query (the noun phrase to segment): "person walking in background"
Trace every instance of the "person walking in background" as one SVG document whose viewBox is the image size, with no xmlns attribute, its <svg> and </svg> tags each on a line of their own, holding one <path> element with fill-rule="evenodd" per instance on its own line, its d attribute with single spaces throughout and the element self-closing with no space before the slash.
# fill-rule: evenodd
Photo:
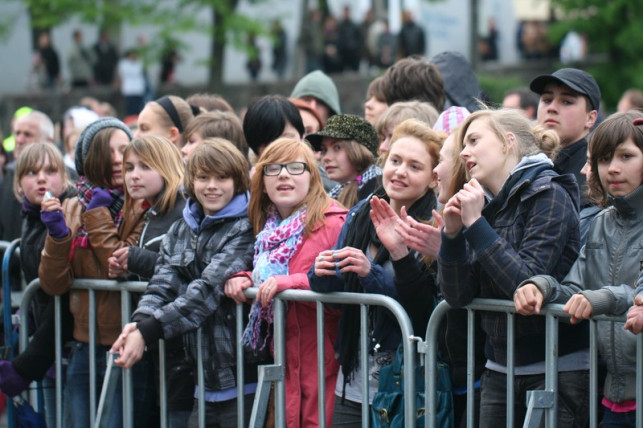
<svg viewBox="0 0 643 428">
<path fill-rule="evenodd" d="M 362 44 L 362 34 L 360 28 L 356 23 L 352 21 L 350 6 L 344 6 L 343 11 L 343 19 L 338 25 L 338 47 L 343 71 L 358 71 L 360 64 Z"/>
<path fill-rule="evenodd" d="M 323 52 L 322 59 L 323 71 L 328 74 L 337 73 L 341 72 L 343 69 L 342 59 L 339 46 L 340 42 L 339 30 L 338 27 L 337 20 L 334 16 L 330 15 L 324 20 L 323 31 Z"/>
<path fill-rule="evenodd" d="M 246 62 L 246 68 L 250 76 L 251 82 L 256 82 L 262 67 L 261 54 L 259 47 L 257 43 L 257 36 L 253 31 L 248 35 L 247 48 L 247 52 L 248 58 Z"/>
<path fill-rule="evenodd" d="M 83 45 L 83 33 L 77 29 L 73 33 L 73 44 L 68 54 L 67 63 L 69 69 L 71 80 L 71 84 L 72 88 L 88 87 L 93 82 L 94 78 L 93 73 L 93 68 L 95 60 L 94 54 L 92 50 Z"/>
<path fill-rule="evenodd" d="M 181 57 L 178 52 L 176 44 L 171 41 L 167 41 L 162 53 L 161 62 L 160 80 L 161 84 L 172 84 L 176 83 L 175 76 L 175 68 L 177 64 L 181 61 Z"/>
<path fill-rule="evenodd" d="M 411 11 L 405 10 L 402 16 L 403 24 L 398 37 L 400 57 L 404 58 L 413 55 L 426 55 L 426 45 L 425 32 L 414 20 Z"/>
<path fill-rule="evenodd" d="M 110 85 L 113 83 L 115 76 L 116 68 L 119 61 L 119 56 L 115 45 L 111 42 L 109 33 L 106 31 L 100 31 L 99 39 L 93 48 L 96 60 L 94 64 L 94 79 L 97 84 L 102 85 Z"/>
<path fill-rule="evenodd" d="M 51 42 L 51 35 L 47 32 L 42 32 L 38 37 L 38 52 L 40 60 L 46 73 L 45 87 L 49 89 L 54 89 L 59 82 L 60 78 L 60 64 L 58 55 Z"/>
<path fill-rule="evenodd" d="M 324 35 L 322 21 L 322 12 L 318 9 L 313 9 L 309 15 L 309 21 L 302 27 L 299 39 L 299 45 L 303 50 L 305 57 L 305 72 L 309 73 L 313 71 L 322 69 L 322 57 L 324 50 Z"/>
<path fill-rule="evenodd" d="M 118 63 L 118 76 L 114 84 L 119 86 L 125 102 L 124 108 L 126 117 L 132 115 L 139 115 L 145 104 L 144 99 L 146 91 L 146 81 L 143 63 L 136 49 L 130 49 Z"/>
<path fill-rule="evenodd" d="M 283 79 L 285 72 L 288 58 L 287 49 L 287 35 L 280 21 L 278 20 L 274 20 L 272 26 L 271 34 L 272 38 L 272 53 L 273 55 L 272 68 L 279 80 Z"/>
<path fill-rule="evenodd" d="M 377 55 L 375 59 L 375 64 L 379 67 L 385 69 L 393 65 L 397 59 L 398 49 L 398 41 L 396 36 L 391 32 L 388 20 L 383 20 L 383 30 L 378 36 L 376 49 Z"/>
</svg>

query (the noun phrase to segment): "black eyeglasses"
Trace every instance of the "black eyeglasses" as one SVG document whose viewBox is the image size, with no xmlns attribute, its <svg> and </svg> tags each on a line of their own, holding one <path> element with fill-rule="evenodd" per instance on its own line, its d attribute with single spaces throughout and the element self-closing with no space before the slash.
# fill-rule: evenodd
<svg viewBox="0 0 643 428">
<path fill-rule="evenodd" d="M 307 171 L 308 167 L 306 163 L 302 162 L 292 162 L 288 163 L 268 163 L 263 166 L 263 172 L 264 176 L 275 176 L 279 175 L 284 167 L 285 167 L 288 173 L 292 175 L 300 175 Z"/>
</svg>

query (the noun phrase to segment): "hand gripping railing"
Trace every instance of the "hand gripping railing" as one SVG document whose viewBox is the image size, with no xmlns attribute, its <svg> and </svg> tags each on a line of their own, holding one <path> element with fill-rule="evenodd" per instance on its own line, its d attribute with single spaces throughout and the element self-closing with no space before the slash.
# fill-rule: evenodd
<svg viewBox="0 0 643 428">
<path fill-rule="evenodd" d="M 325 412 L 324 358 L 323 337 L 323 304 L 360 304 L 360 353 L 361 363 L 364 368 L 361 381 L 363 386 L 362 409 L 362 427 L 369 427 L 368 367 L 368 337 L 367 324 L 368 306 L 381 306 L 387 308 L 395 317 L 401 328 L 404 357 L 404 407 L 405 427 L 415 427 L 415 398 L 414 359 L 415 354 L 414 343 L 417 339 L 413 334 L 411 323 L 407 313 L 395 299 L 387 296 L 376 294 L 338 292 L 332 293 L 319 293 L 302 290 L 287 290 L 279 293 L 275 296 L 274 315 L 274 365 L 269 367 L 278 373 L 274 379 L 277 385 L 275 391 L 275 427 L 285 427 L 285 388 L 283 374 L 283 369 L 285 362 L 285 321 L 284 301 L 316 302 L 317 306 L 317 331 L 318 347 L 317 351 L 319 390 L 319 404 L 320 426 L 325 426 L 325 420 L 323 416 Z M 253 415 L 250 427 L 261 427 L 263 421 Z M 245 291 L 246 298 L 255 298 L 257 288 L 250 288 Z M 263 392 L 258 390 L 254 401 L 261 400 Z M 271 382 L 267 379 L 264 383 Z"/>
<path fill-rule="evenodd" d="M 530 391 L 525 427 L 539 426 L 540 420 L 545 415 L 548 427 L 556 427 L 557 420 L 558 338 L 558 318 L 568 319 L 569 315 L 562 310 L 563 304 L 549 304 L 542 307 L 540 316 L 546 316 L 545 383 L 545 391 Z M 513 427 L 513 415 L 515 363 L 513 346 L 514 338 L 514 322 L 516 314 L 514 302 L 507 300 L 477 298 L 464 308 L 468 310 L 467 339 L 467 427 L 473 427 L 474 415 L 474 394 L 475 354 L 474 343 L 475 311 L 505 312 L 507 316 L 507 415 L 507 427 Z M 427 427 L 435 427 L 436 368 L 437 340 L 440 324 L 451 307 L 443 300 L 434 310 L 428 324 L 426 332 L 426 385 L 427 389 L 425 399 L 426 421 Z M 597 424 L 597 338 L 596 323 L 605 321 L 624 322 L 626 316 L 597 316 L 590 319 L 590 388 L 589 392 L 590 408 L 590 427 L 595 428 Z M 636 377 L 636 399 L 637 403 L 636 418 L 637 428 L 643 428 L 643 343 L 643 334 L 639 334 L 637 340 Z"/>
</svg>

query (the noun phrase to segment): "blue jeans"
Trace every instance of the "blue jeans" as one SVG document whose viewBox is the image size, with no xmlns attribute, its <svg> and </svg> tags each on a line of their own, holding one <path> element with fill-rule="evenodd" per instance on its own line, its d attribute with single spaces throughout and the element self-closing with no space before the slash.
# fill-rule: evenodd
<svg viewBox="0 0 643 428">
<path fill-rule="evenodd" d="M 229 401 L 217 402 L 205 402 L 205 423 L 207 428 L 228 428 L 237 426 L 237 399 L 227 400 Z M 250 420 L 255 394 L 248 394 L 244 396 L 244 422 L 247 427 Z M 189 420 L 188 427 L 198 427 L 198 400 L 194 399 L 194 407 Z"/>
<path fill-rule="evenodd" d="M 90 403 L 89 392 L 89 380 L 90 376 L 89 355 L 90 349 L 88 344 L 74 341 L 71 347 L 71 352 L 67 371 L 64 404 L 68 407 L 72 428 L 85 428 L 90 426 L 90 412 L 97 408 L 101 392 L 106 369 L 108 346 L 96 346 L 96 403 Z M 155 399 L 153 385 L 153 369 L 145 357 L 132 368 L 132 376 L 134 404 L 134 426 L 147 426 L 148 413 Z M 122 379 L 119 373 L 116 377 L 116 383 L 112 397 L 106 397 L 110 412 L 104 412 L 103 417 L 107 422 L 106 426 L 110 428 L 118 428 L 122 426 L 123 419 L 122 402 Z M 116 365 L 112 370 L 121 370 Z"/>
<path fill-rule="evenodd" d="M 588 421 L 589 397 L 589 371 L 558 372 L 558 426 L 569 428 L 584 428 Z M 480 427 L 495 428 L 506 425 L 506 375 L 490 370 L 485 370 L 482 376 L 481 389 L 480 416 Z M 545 374 L 537 375 L 515 376 L 514 381 L 514 426 L 522 426 L 527 410 L 526 392 L 530 390 L 545 390 Z"/>
<path fill-rule="evenodd" d="M 602 428 L 634 428 L 636 425 L 636 410 L 630 412 L 622 413 L 616 413 L 605 407 L 603 407 L 603 411 Z"/>
</svg>

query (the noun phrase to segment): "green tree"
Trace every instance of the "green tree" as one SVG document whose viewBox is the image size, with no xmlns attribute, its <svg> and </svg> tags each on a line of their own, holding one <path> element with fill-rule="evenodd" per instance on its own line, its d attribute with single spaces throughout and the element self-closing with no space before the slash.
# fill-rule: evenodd
<svg viewBox="0 0 643 428">
<path fill-rule="evenodd" d="M 607 55 L 607 59 L 591 66 L 589 70 L 596 78 L 601 88 L 605 104 L 610 108 L 614 107 L 623 91 L 631 87 L 643 87 L 643 62 L 640 57 L 643 50 L 643 3 L 639 1 L 623 0 L 552 0 L 553 6 L 561 9 L 563 19 L 551 27 L 550 35 L 554 42 L 560 41 L 568 31 L 573 30 L 586 35 L 590 53 Z"/>
</svg>

